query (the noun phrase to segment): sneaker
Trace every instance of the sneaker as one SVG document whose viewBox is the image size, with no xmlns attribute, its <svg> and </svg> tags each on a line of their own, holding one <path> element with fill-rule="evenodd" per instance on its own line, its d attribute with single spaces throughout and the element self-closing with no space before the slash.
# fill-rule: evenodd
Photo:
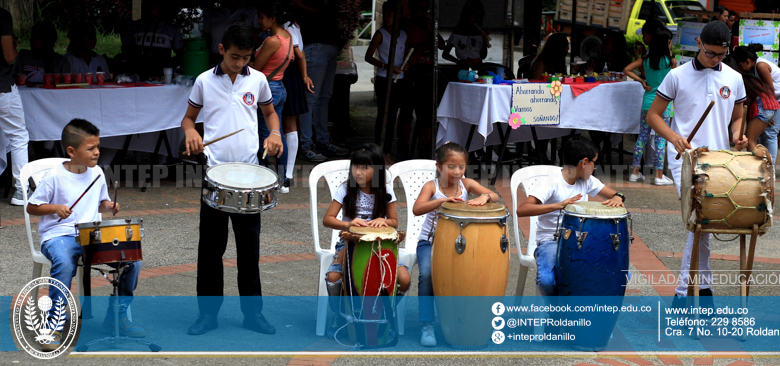
<svg viewBox="0 0 780 366">
<path fill-rule="evenodd" d="M 326 160 L 327 158 L 312 147 L 302 149 L 303 151 L 303 157 L 308 160 L 314 162 L 322 162 Z"/>
<path fill-rule="evenodd" d="M 16 189 L 10 201 L 11 205 L 18 206 L 23 206 L 24 204 L 23 192 L 20 190 Z M 30 195 L 28 191 L 28 193 L 28 198 Z"/>
<path fill-rule="evenodd" d="M 667 177 L 668 176 L 663 176 L 660 178 L 655 178 L 654 182 L 653 183 L 654 185 L 661 186 L 673 185 L 674 184 L 673 180 Z"/>
<path fill-rule="evenodd" d="M 331 143 L 327 143 L 327 144 L 317 146 L 319 150 L 333 155 L 340 156 L 346 156 L 349 152 L 349 150 L 338 146 Z"/>
<path fill-rule="evenodd" d="M 60 347 L 61 343 L 61 332 L 59 331 L 55 331 L 54 330 L 53 335 L 54 340 L 48 343 L 42 343 L 41 346 L 41 351 L 44 352 L 51 352 L 56 350 Z"/>
<path fill-rule="evenodd" d="M 119 330 L 120 336 L 127 337 L 137 338 L 141 338 L 145 337 L 146 333 L 144 329 L 136 325 L 126 317 L 119 320 Z M 104 320 L 102 325 L 104 330 L 113 334 L 115 330 L 113 320 L 108 318 Z"/>
<path fill-rule="evenodd" d="M 629 178 L 629 182 L 635 182 L 642 181 L 646 178 L 640 173 L 638 174 L 630 174 Z"/>
<path fill-rule="evenodd" d="M 420 342 L 422 346 L 429 347 L 433 347 L 437 345 L 435 334 L 434 325 L 427 325 L 422 327 L 421 338 Z"/>
<path fill-rule="evenodd" d="M 289 193 L 290 189 L 290 180 L 286 178 L 285 178 L 283 183 L 281 187 L 280 188 L 280 193 L 286 194 Z"/>
<path fill-rule="evenodd" d="M 345 323 L 345 319 L 340 315 L 338 314 L 334 314 L 331 320 L 331 323 L 327 330 L 326 335 L 329 339 L 335 339 L 336 333 Z"/>
</svg>

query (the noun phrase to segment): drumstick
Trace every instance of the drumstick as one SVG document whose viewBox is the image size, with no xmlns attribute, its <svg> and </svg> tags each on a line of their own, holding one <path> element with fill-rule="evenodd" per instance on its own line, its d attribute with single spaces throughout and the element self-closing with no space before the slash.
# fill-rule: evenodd
<svg viewBox="0 0 780 366">
<path fill-rule="evenodd" d="M 264 161 L 267 155 L 267 150 L 268 152 L 267 146 L 264 150 L 264 152 L 262 158 Z"/>
<path fill-rule="evenodd" d="M 117 199 L 117 195 L 118 181 L 115 181 L 114 184 L 114 193 L 113 197 L 114 207 L 116 207 Z M 113 213 L 113 216 L 115 216 L 115 213 Z"/>
<path fill-rule="evenodd" d="M 711 101 L 707 108 L 696 125 L 687 139 L 689 145 L 692 139 L 699 129 L 714 105 L 715 101 Z M 678 153 L 675 159 L 679 160 L 681 156 L 681 153 Z"/>
<path fill-rule="evenodd" d="M 103 174 L 99 174 L 86 189 L 76 201 L 71 205 L 69 209 L 72 210 L 75 206 L 83 197 L 92 187 L 95 183 L 102 175 Z M 62 218 L 60 218 L 57 222 L 63 221 L 62 220 Z"/>
<path fill-rule="evenodd" d="M 748 106 L 744 104 L 743 111 L 743 118 L 742 125 L 741 125 L 739 138 L 741 141 L 742 136 L 745 136 L 746 126 L 748 122 Z"/>
<path fill-rule="evenodd" d="M 402 71 L 404 67 L 408 61 L 414 51 L 414 48 L 410 48 L 403 62 L 400 67 L 400 68 Z M 398 75 L 397 73 L 393 81 L 394 83 L 397 81 L 401 74 L 399 73 Z"/>
<path fill-rule="evenodd" d="M 205 147 L 211 144 L 219 141 L 226 138 L 238 133 L 244 130 L 243 128 L 241 129 L 225 135 L 203 144 L 203 147 Z"/>
</svg>

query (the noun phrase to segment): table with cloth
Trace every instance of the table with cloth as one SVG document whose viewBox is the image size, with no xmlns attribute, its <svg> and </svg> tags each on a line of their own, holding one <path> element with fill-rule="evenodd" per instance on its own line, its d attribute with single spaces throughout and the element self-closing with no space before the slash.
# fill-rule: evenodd
<svg viewBox="0 0 780 366">
<path fill-rule="evenodd" d="M 457 142 L 472 151 L 493 145 L 501 145 L 505 148 L 508 143 L 533 141 L 532 129 L 527 126 L 522 126 L 513 131 L 507 123 L 510 111 L 512 86 L 456 82 L 450 82 L 447 87 L 437 111 L 437 118 L 439 125 L 436 141 L 437 147 L 449 141 Z M 540 140 L 560 137 L 581 130 L 592 130 L 622 134 L 638 134 L 644 88 L 637 82 L 613 82 L 594 84 L 564 84 L 560 104 L 560 124 L 555 126 L 535 126 L 536 138 Z M 470 135 L 472 141 L 467 145 Z"/>
</svg>

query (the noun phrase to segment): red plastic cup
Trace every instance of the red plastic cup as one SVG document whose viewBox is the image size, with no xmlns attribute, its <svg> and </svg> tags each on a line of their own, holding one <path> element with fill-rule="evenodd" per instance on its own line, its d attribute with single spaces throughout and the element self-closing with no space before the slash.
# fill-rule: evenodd
<svg viewBox="0 0 780 366">
<path fill-rule="evenodd" d="M 52 85 L 52 79 L 53 75 L 48 73 L 43 75 L 45 76 L 43 77 L 44 81 L 44 87 L 51 87 Z"/>
<path fill-rule="evenodd" d="M 21 86 L 27 85 L 26 84 L 26 76 L 25 74 L 21 74 L 17 76 L 16 81 L 16 85 Z"/>
<path fill-rule="evenodd" d="M 62 83 L 68 84 L 72 83 L 72 74 L 68 73 L 64 73 L 61 75 L 61 79 Z"/>
<path fill-rule="evenodd" d="M 52 74 L 52 80 L 54 84 L 59 84 L 61 79 L 61 75 L 59 73 L 56 73 Z"/>
<path fill-rule="evenodd" d="M 96 83 L 99 85 L 103 85 L 105 81 L 105 72 L 97 72 L 95 73 Z"/>
<path fill-rule="evenodd" d="M 81 83 L 83 82 L 84 74 L 82 73 L 77 73 L 73 74 L 73 82 L 76 83 Z"/>
<path fill-rule="evenodd" d="M 84 76 L 84 82 L 85 82 L 89 84 L 93 84 L 93 74 L 91 73 L 85 73 Z"/>
</svg>

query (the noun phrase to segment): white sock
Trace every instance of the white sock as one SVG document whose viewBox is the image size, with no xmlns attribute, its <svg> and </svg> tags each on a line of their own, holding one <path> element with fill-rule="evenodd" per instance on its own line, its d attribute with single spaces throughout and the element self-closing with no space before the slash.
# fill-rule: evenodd
<svg viewBox="0 0 780 366">
<path fill-rule="evenodd" d="M 286 170 L 286 179 L 293 179 L 293 171 L 295 163 L 297 156 L 299 140 L 297 131 L 293 131 L 285 134 L 285 138 L 287 143 L 288 152 L 288 156 Z"/>
</svg>

